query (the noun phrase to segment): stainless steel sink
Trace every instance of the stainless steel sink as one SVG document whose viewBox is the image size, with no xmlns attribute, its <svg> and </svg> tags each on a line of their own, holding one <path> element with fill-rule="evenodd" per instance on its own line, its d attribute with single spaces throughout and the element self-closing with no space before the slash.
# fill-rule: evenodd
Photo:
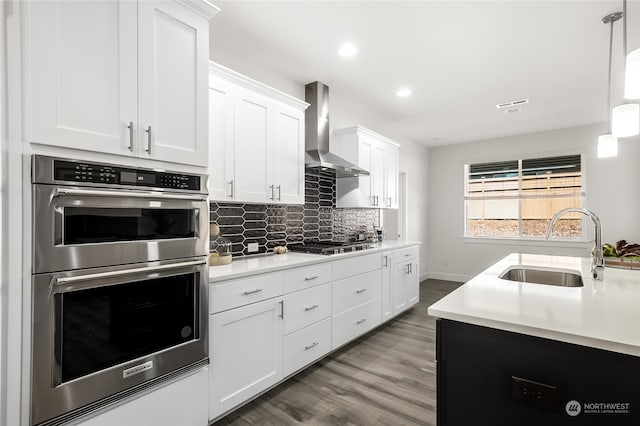
<svg viewBox="0 0 640 426">
<path fill-rule="evenodd" d="M 583 287 L 582 276 L 578 273 L 549 269 L 537 269 L 525 267 L 511 267 L 502 273 L 499 278 L 512 281 L 551 285 L 567 287 Z"/>
</svg>

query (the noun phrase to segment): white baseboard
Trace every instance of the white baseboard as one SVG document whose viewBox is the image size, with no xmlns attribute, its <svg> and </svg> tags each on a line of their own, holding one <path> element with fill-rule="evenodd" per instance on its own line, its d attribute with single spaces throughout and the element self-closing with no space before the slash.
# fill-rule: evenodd
<svg viewBox="0 0 640 426">
<path fill-rule="evenodd" d="M 472 277 L 467 275 L 447 273 L 437 272 L 430 272 L 426 274 L 427 278 L 434 279 L 450 281 L 459 282 L 465 282 L 469 281 Z"/>
</svg>

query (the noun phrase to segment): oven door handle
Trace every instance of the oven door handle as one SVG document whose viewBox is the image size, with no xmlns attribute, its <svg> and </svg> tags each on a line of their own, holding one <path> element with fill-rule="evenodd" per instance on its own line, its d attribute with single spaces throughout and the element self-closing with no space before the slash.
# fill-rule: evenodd
<svg viewBox="0 0 640 426">
<path fill-rule="evenodd" d="M 139 273 L 154 272 L 180 268 L 183 267 L 205 264 L 207 260 L 199 260 L 195 261 L 191 261 L 168 264 L 168 265 L 151 266 L 107 272 L 67 277 L 56 277 L 52 278 L 52 286 L 62 285 L 91 280 L 116 277 L 121 276 Z"/>
<path fill-rule="evenodd" d="M 65 188 L 55 188 L 52 198 L 69 195 L 85 196 L 108 197 L 144 198 L 147 199 L 151 198 L 162 199 L 191 200 L 189 201 L 206 201 L 206 197 L 201 195 L 195 195 L 169 194 L 154 192 L 115 191 L 103 190 L 75 189 Z"/>
</svg>

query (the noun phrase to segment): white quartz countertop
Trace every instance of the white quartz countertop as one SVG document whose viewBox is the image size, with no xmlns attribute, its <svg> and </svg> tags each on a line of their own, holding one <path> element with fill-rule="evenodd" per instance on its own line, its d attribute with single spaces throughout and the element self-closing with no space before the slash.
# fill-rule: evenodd
<svg viewBox="0 0 640 426">
<path fill-rule="evenodd" d="M 633 355 L 640 356 L 640 271 L 606 268 L 603 281 L 593 280 L 591 273 L 591 260 L 587 258 L 523 254 L 510 254 L 456 290 L 428 308 L 428 313 L 436 317 L 546 338 Z M 510 281 L 497 278 L 502 272 L 512 265 L 540 267 L 578 271 L 582 276 L 584 287 L 566 287 Z"/>
<path fill-rule="evenodd" d="M 209 282 L 212 283 L 253 275 L 315 264 L 391 250 L 418 245 L 422 243 L 415 241 L 404 241 L 391 240 L 378 243 L 372 243 L 372 248 L 364 250 L 339 254 L 326 255 L 289 252 L 285 254 L 273 254 L 251 257 L 245 259 L 241 258 L 234 258 L 231 264 L 227 265 L 209 267 Z"/>
</svg>

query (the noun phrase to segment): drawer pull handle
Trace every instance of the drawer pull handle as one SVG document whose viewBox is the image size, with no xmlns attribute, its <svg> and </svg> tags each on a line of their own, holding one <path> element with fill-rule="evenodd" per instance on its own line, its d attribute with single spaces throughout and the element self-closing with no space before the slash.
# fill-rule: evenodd
<svg viewBox="0 0 640 426">
<path fill-rule="evenodd" d="M 304 279 L 305 281 L 309 281 L 314 280 L 319 278 L 319 276 L 315 275 L 317 276 L 305 277 Z"/>
<path fill-rule="evenodd" d="M 359 294 L 364 292 L 368 289 L 364 288 L 362 289 L 356 290 L 356 293 Z"/>
<path fill-rule="evenodd" d="M 359 320 L 355 323 L 358 325 L 364 323 L 366 320 L 366 318 L 363 318 Z"/>
<path fill-rule="evenodd" d="M 244 291 L 243 293 L 244 295 L 248 295 L 260 292 L 263 290 L 261 289 L 254 289 L 256 290 Z"/>
<path fill-rule="evenodd" d="M 313 342 L 312 344 L 308 345 L 305 346 L 305 350 L 307 350 L 311 349 L 319 344 L 318 342 Z"/>
<path fill-rule="evenodd" d="M 305 311 L 309 311 L 314 309 L 320 306 L 317 304 L 315 304 L 304 308 Z"/>
<path fill-rule="evenodd" d="M 405 254 L 404 257 L 408 257 L 411 255 L 409 254 Z"/>
</svg>

